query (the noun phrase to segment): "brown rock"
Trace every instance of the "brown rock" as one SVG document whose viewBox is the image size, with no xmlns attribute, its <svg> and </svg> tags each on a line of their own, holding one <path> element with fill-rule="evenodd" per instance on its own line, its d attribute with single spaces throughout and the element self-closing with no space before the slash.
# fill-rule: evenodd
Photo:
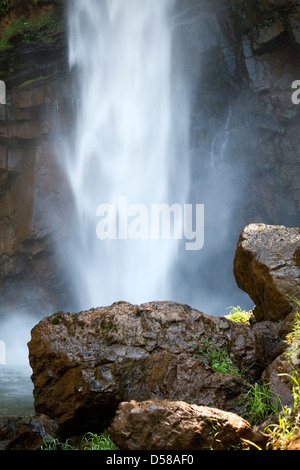
<svg viewBox="0 0 300 470">
<path fill-rule="evenodd" d="M 133 401 L 121 403 L 109 429 L 110 436 L 115 444 L 122 450 L 223 450 L 240 444 L 242 438 L 249 439 L 251 432 L 249 423 L 235 414 L 226 412 L 213 408 L 188 404 L 182 401 L 168 401 L 150 400 L 139 403 Z"/>
<path fill-rule="evenodd" d="M 292 408 L 294 403 L 292 392 L 292 380 L 288 377 L 292 374 L 293 370 L 292 366 L 289 363 L 285 354 L 282 354 L 275 359 L 266 369 L 262 374 L 262 378 L 269 386 L 271 393 L 271 398 L 273 405 L 280 400 L 280 402 L 283 406 L 287 406 Z"/>
<path fill-rule="evenodd" d="M 295 309 L 295 304 L 291 297 L 297 297 L 299 293 L 300 275 L 300 229 L 260 224 L 250 224 L 242 232 L 238 241 L 234 261 L 234 273 L 238 286 L 249 294 L 256 306 L 254 312 L 257 319 L 274 321 L 283 319 Z"/>
<path fill-rule="evenodd" d="M 31 417 L 22 418 L 14 417 L 10 417 L 0 418 L 0 450 L 39 450 L 44 440 L 50 440 L 59 436 L 59 429 L 56 423 L 52 420 L 45 416 L 35 416 Z"/>
<path fill-rule="evenodd" d="M 236 366 L 243 370 L 248 368 L 250 376 L 260 374 L 265 367 L 265 355 L 269 356 L 270 345 L 265 347 L 261 328 L 258 332 L 248 325 L 231 322 L 225 318 L 209 316 L 188 306 L 170 302 L 152 302 L 137 306 L 122 301 L 111 306 L 94 309 L 76 314 L 57 313 L 44 319 L 32 329 L 29 345 L 29 358 L 33 373 L 35 408 L 37 414 L 45 414 L 54 419 L 65 428 L 86 426 L 90 428 L 95 421 L 105 426 L 113 416 L 119 403 L 133 399 L 143 401 L 153 398 L 161 399 L 182 400 L 193 404 L 211 406 L 234 412 L 241 412 L 240 394 L 246 384 L 245 379 L 234 375 L 218 373 L 211 368 L 204 353 L 198 350 L 208 341 L 217 349 L 227 350 Z M 267 332 L 269 344 L 273 333 L 274 345 L 278 344 L 275 327 Z"/>
<path fill-rule="evenodd" d="M 214 406 L 221 409 L 228 410 L 240 413 L 244 411 L 243 405 L 240 401 L 240 395 L 245 389 L 246 384 L 245 380 L 240 377 L 217 372 L 207 365 L 203 360 L 185 355 L 176 355 L 166 352 L 159 352 L 152 354 L 143 360 L 137 362 L 133 367 L 123 370 L 120 377 L 120 386 L 123 391 L 122 399 L 127 401 L 133 399 L 140 401 L 146 400 L 150 398 L 176 400 L 182 400 L 188 403 L 194 403 L 209 406 Z"/>
<path fill-rule="evenodd" d="M 24 83 L 8 88 L 7 98 L 8 102 L 6 120 L 0 120 L 0 212 L 0 287 L 9 309 L 22 309 L 33 312 L 37 311 L 34 298 L 39 291 L 39 303 L 48 296 L 47 305 L 63 305 L 64 293 L 61 265 L 55 244 L 64 237 L 69 224 L 65 222 L 71 212 L 71 194 L 57 157 L 58 141 L 71 120 L 69 103 L 72 86 L 72 79 L 62 68 L 59 74 L 50 75 L 44 80 L 42 76 L 28 81 L 23 77 Z M 21 291 L 30 292 L 23 303 L 24 295 L 17 299 L 15 293 Z M 56 133 L 55 146 L 52 132 Z M 58 58 L 53 58 L 57 66 Z"/>
<path fill-rule="evenodd" d="M 297 335 L 293 334 L 293 325 L 297 325 L 297 315 L 295 323 L 291 323 L 291 330 L 290 334 L 287 338 L 285 351 L 274 359 L 262 374 L 262 379 L 267 382 L 272 393 L 272 401 L 274 402 L 279 400 L 283 406 L 287 406 L 294 409 L 294 398 L 293 389 L 297 388 L 295 378 L 299 377 L 300 369 L 300 342 L 297 338 Z"/>
</svg>

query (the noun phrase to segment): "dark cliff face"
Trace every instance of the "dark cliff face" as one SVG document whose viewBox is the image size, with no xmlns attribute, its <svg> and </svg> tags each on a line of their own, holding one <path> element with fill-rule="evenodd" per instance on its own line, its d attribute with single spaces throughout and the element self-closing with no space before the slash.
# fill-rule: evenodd
<svg viewBox="0 0 300 470">
<path fill-rule="evenodd" d="M 205 292 L 206 297 L 216 293 L 229 299 L 234 285 L 232 263 L 236 242 L 243 226 L 252 222 L 297 226 L 299 210 L 299 162 L 300 140 L 298 131 L 300 106 L 292 102 L 292 83 L 300 78 L 300 10 L 296 3 L 277 0 L 253 1 L 207 1 L 178 0 L 178 15 L 172 19 L 176 37 L 175 47 L 184 48 L 187 76 L 191 82 L 193 98 L 193 124 L 191 130 L 191 153 L 193 184 L 190 200 L 206 204 L 206 246 L 196 257 L 186 253 L 179 270 L 178 285 L 187 284 L 190 290 L 185 293 L 193 304 Z M 71 213 L 71 198 L 58 161 L 63 157 L 58 149 L 59 138 L 71 130 L 74 114 L 73 101 L 75 85 L 68 69 L 65 24 L 57 20 L 40 30 L 39 19 L 65 2 L 15 2 L 0 17 L 2 40 L 6 35 L 8 24 L 27 14 L 39 32 L 22 28 L 10 36 L 7 46 L 3 45 L 0 58 L 1 78 L 7 83 L 7 106 L 0 106 L 0 285 L 3 306 L 16 302 L 34 310 L 35 304 L 41 312 L 41 303 L 62 309 L 67 296 L 66 283 L 55 246 L 68 236 L 68 217 Z"/>
<path fill-rule="evenodd" d="M 183 8 L 177 27 L 182 31 L 181 40 L 188 49 L 186 69 L 194 73 L 194 89 L 192 141 L 191 153 L 193 172 L 193 186 L 191 198 L 198 202 L 204 202 L 206 207 L 205 224 L 206 235 L 205 248 L 196 256 L 186 257 L 182 264 L 182 273 L 177 284 L 184 282 L 191 287 L 187 295 L 191 298 L 224 297 L 225 301 L 248 302 L 235 291 L 231 271 L 238 234 L 247 223 L 257 222 L 295 226 L 299 225 L 299 182 L 300 178 L 299 153 L 299 131 L 300 106 L 292 103 L 292 83 L 300 78 L 300 38 L 299 34 L 300 12 L 296 2 L 276 1 L 239 1 L 189 2 L 179 3 Z"/>
<path fill-rule="evenodd" d="M 63 236 L 67 221 L 69 194 L 59 163 L 59 156 L 56 149 L 61 134 L 67 132 L 72 120 L 72 94 L 73 80 L 68 71 L 66 36 L 64 22 L 64 10 L 54 2 L 22 2 L 10 2 L 1 17 L 0 23 L 2 31 L 0 62 L 1 79 L 6 83 L 6 106 L 0 104 L 0 276 L 1 308 L 2 314 L 15 308 L 31 312 L 41 309 L 47 309 L 61 301 L 60 297 L 64 291 L 60 269 L 60 261 L 52 245 Z M 11 33 L 7 33 L 11 27 Z"/>
</svg>

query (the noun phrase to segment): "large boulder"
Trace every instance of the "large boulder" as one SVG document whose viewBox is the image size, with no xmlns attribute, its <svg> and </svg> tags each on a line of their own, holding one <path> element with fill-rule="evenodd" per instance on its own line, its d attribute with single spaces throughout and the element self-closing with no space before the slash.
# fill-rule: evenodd
<svg viewBox="0 0 300 470">
<path fill-rule="evenodd" d="M 119 302 L 107 307 L 96 308 L 76 314 L 59 312 L 43 319 L 32 330 L 29 345 L 29 358 L 33 373 L 35 412 L 54 418 L 64 430 L 86 427 L 87 431 L 102 424 L 104 428 L 114 415 L 119 403 L 132 400 L 143 401 L 154 398 L 161 399 L 181 400 L 198 405 L 212 406 L 231 412 L 242 413 L 244 404 L 240 400 L 241 393 L 245 388 L 247 378 L 259 375 L 274 355 L 278 345 L 278 329 L 275 324 L 265 323 L 266 336 L 264 336 L 263 321 L 259 328 L 233 322 L 225 318 L 207 315 L 188 306 L 171 302 L 151 302 L 137 306 L 124 302 Z M 209 364 L 204 350 L 208 343 L 216 349 L 226 350 L 237 368 L 247 373 L 238 376 L 216 372 Z"/>
<path fill-rule="evenodd" d="M 223 450 L 241 444 L 241 439 L 249 439 L 251 435 L 251 428 L 248 422 L 235 414 L 208 407 L 192 405 L 181 401 L 169 401 L 149 400 L 141 403 L 134 401 L 121 403 L 109 429 L 110 436 L 115 444 L 122 450 Z"/>
<path fill-rule="evenodd" d="M 259 224 L 249 224 L 242 232 L 238 241 L 234 261 L 234 273 L 238 286 L 243 290 L 248 293 L 255 304 L 254 315 L 259 320 L 279 321 L 284 319 L 295 310 L 296 305 L 293 299 L 299 297 L 300 275 L 300 228 L 290 228 L 283 226 L 278 226 Z"/>
</svg>

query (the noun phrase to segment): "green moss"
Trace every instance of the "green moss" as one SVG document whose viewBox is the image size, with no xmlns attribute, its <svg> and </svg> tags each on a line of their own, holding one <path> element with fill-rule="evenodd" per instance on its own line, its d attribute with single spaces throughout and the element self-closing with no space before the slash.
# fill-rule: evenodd
<svg viewBox="0 0 300 470">
<path fill-rule="evenodd" d="M 252 36 L 259 31 L 269 27 L 274 23 L 281 24 L 286 27 L 288 26 L 291 18 L 295 18 L 300 19 L 300 5 L 296 4 L 295 6 L 289 3 L 286 5 L 279 6 L 277 11 L 267 18 L 263 18 L 258 22 L 254 25 L 253 25 L 248 34 Z"/>
<path fill-rule="evenodd" d="M 211 341 L 207 338 L 205 338 L 204 344 L 197 349 L 194 354 L 195 357 L 199 357 L 204 356 L 207 360 L 210 366 L 216 371 L 222 373 L 230 374 L 231 375 L 240 376 L 241 374 L 237 367 L 233 363 L 227 351 L 223 348 L 217 348 L 212 345 Z"/>
<path fill-rule="evenodd" d="M 61 16 L 59 10 L 60 9 L 52 9 L 44 14 L 40 19 L 30 19 L 25 16 L 20 16 L 9 24 L 2 35 L 0 42 L 0 51 L 3 51 L 12 48 L 14 41 L 21 41 L 26 44 L 35 44 L 41 42 L 47 44 L 55 42 L 53 35 L 61 30 L 62 24 Z"/>
<path fill-rule="evenodd" d="M 115 331 L 117 331 L 118 327 L 114 323 L 114 318 L 113 316 L 109 316 L 102 319 L 101 318 L 100 325 L 101 329 L 103 334 L 106 335 L 110 332 Z"/>
<path fill-rule="evenodd" d="M 11 7 L 9 5 L 9 0 L 0 0 L 0 17 L 4 17 L 7 13 Z"/>
<path fill-rule="evenodd" d="M 50 77 L 48 76 L 41 76 L 39 77 L 34 79 L 28 80 L 24 82 L 20 85 L 20 87 L 24 87 L 35 84 L 36 83 L 46 80 Z"/>
</svg>

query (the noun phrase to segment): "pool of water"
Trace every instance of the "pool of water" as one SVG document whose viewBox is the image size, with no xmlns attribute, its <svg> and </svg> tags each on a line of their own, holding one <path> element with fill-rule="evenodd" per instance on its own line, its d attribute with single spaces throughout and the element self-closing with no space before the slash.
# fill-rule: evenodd
<svg viewBox="0 0 300 470">
<path fill-rule="evenodd" d="M 30 416 L 34 415 L 33 396 L 33 386 L 30 376 L 31 378 L 32 371 L 30 367 L 25 365 L 9 365 L 5 364 L 0 366 L 0 416 Z"/>
</svg>

